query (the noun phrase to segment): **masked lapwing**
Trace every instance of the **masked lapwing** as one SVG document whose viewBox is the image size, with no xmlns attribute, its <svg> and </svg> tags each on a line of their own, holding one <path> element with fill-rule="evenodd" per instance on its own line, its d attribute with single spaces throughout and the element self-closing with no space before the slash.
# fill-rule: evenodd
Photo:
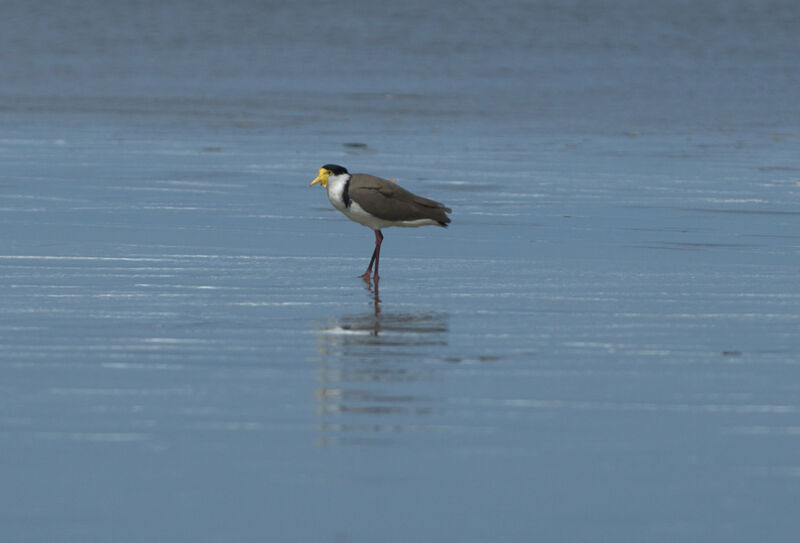
<svg viewBox="0 0 800 543">
<path fill-rule="evenodd" d="M 375 234 L 375 247 L 367 271 L 360 276 L 367 281 L 374 267 L 374 280 L 380 279 L 378 271 L 381 245 L 383 239 L 382 228 L 393 226 L 406 227 L 416 227 L 428 225 L 447 226 L 451 219 L 446 215 L 452 211 L 440 203 L 416 195 L 404 189 L 391 181 L 362 173 L 350 174 L 344 167 L 333 164 L 326 164 L 320 168 L 318 175 L 310 185 L 319 183 L 326 189 L 328 197 L 333 206 L 352 220 L 372 229 Z"/>
</svg>

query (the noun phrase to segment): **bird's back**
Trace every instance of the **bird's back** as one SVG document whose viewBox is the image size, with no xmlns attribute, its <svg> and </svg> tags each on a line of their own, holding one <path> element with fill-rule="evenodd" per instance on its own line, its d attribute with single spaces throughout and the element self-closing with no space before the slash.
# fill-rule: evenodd
<svg viewBox="0 0 800 543">
<path fill-rule="evenodd" d="M 440 203 L 417 195 L 388 180 L 367 174 L 351 174 L 349 189 L 350 198 L 357 203 L 366 211 L 375 216 L 388 221 L 418 221 L 428 219 L 444 227 L 451 221 L 447 214 L 452 211 Z"/>
</svg>

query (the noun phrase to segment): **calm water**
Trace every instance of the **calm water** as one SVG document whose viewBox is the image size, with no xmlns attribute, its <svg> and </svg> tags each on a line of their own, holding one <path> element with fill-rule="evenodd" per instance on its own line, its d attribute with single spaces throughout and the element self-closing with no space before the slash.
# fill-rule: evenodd
<svg viewBox="0 0 800 543">
<path fill-rule="evenodd" d="M 84 541 L 476 542 L 581 541 L 794 541 L 798 530 L 800 419 L 800 9 L 792 2 L 576 2 L 412 3 L 102 2 L 5 2 L 0 20 L 0 421 L 0 539 L 5 542 Z M 359 281 L 372 250 L 373 235 L 332 209 L 321 189 L 307 185 L 327 161 L 386 177 L 454 208 L 451 228 L 386 229 L 379 287 Z"/>
</svg>

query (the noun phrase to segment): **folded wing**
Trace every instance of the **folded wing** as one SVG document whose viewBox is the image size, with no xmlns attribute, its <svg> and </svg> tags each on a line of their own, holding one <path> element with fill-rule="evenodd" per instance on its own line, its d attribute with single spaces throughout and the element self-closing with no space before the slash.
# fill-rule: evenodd
<svg viewBox="0 0 800 543">
<path fill-rule="evenodd" d="M 447 214 L 452 211 L 440 203 L 414 194 L 387 180 L 366 174 L 353 174 L 350 179 L 349 190 L 349 197 L 356 202 L 367 212 L 382 219 L 390 221 L 413 221 L 427 219 L 434 221 L 442 226 L 446 226 L 451 221 Z"/>
</svg>

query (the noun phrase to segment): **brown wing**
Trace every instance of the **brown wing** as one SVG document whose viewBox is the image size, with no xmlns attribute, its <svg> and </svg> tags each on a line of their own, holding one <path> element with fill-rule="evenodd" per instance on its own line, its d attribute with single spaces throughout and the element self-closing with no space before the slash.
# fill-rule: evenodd
<svg viewBox="0 0 800 543">
<path fill-rule="evenodd" d="M 430 219 L 437 222 L 443 226 L 450 222 L 450 218 L 445 214 L 452 211 L 441 203 L 422 197 L 418 196 L 387 180 L 366 174 L 353 174 L 350 179 L 349 190 L 350 198 L 358 203 L 365 211 L 379 218 L 391 221 L 407 221 L 425 219 Z"/>
</svg>

